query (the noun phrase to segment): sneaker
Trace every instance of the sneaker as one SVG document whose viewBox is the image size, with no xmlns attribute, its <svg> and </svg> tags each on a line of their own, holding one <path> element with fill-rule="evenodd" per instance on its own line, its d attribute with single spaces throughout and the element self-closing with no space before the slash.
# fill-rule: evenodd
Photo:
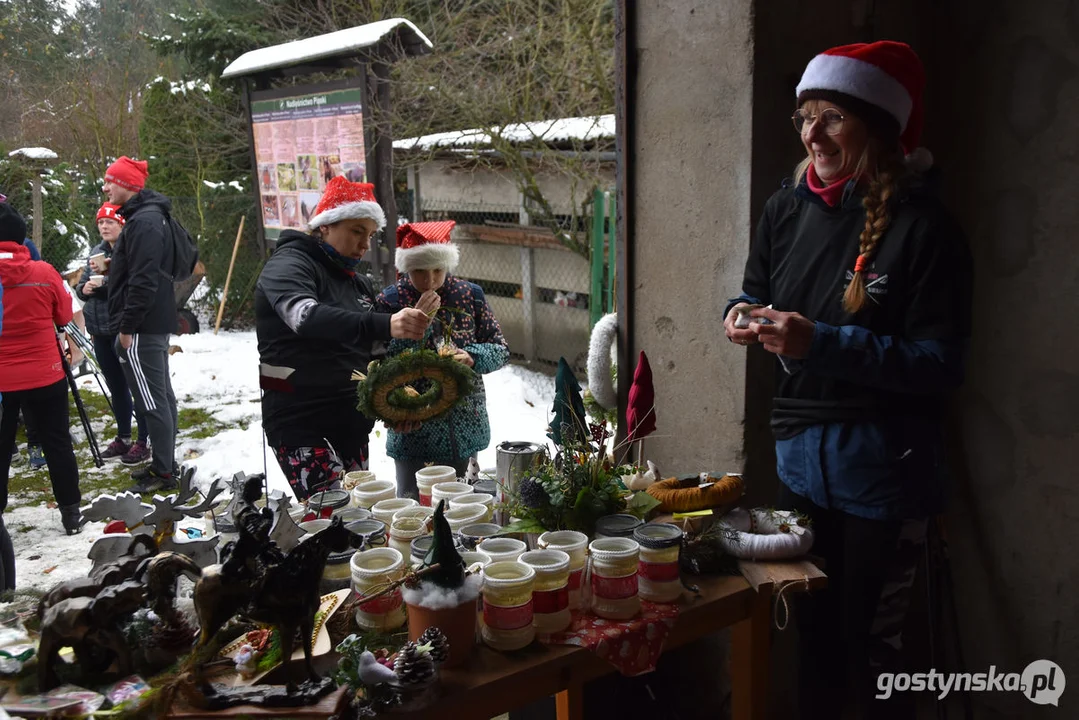
<svg viewBox="0 0 1079 720">
<path fill-rule="evenodd" d="M 179 485 L 172 475 L 162 475 L 152 468 L 148 467 L 137 470 L 131 473 L 131 478 L 135 481 L 135 485 L 129 488 L 128 491 L 141 494 L 174 489 Z"/>
<path fill-rule="evenodd" d="M 132 445 L 117 436 L 101 453 L 102 460 L 107 461 L 122 460 L 122 457 L 132 449 Z"/>
<path fill-rule="evenodd" d="M 28 446 L 29 463 L 33 469 L 39 469 L 44 468 L 47 464 L 47 462 L 40 445 L 34 445 Z"/>
<path fill-rule="evenodd" d="M 145 440 L 139 440 L 129 446 L 128 450 L 120 458 L 120 462 L 126 466 L 134 466 L 142 464 L 151 459 L 151 452 Z"/>
</svg>

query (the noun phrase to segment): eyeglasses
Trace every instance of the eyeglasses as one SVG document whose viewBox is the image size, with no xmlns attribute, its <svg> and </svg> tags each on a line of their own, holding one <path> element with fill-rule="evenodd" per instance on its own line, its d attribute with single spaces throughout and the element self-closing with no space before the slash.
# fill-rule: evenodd
<svg viewBox="0 0 1079 720">
<path fill-rule="evenodd" d="M 838 135 L 842 130 L 845 118 L 836 108 L 829 108 L 817 115 L 813 115 L 803 110 L 798 110 L 793 114 L 792 119 L 796 131 L 800 133 L 806 132 L 807 127 L 811 127 L 819 120 L 825 133 L 829 135 Z"/>
</svg>

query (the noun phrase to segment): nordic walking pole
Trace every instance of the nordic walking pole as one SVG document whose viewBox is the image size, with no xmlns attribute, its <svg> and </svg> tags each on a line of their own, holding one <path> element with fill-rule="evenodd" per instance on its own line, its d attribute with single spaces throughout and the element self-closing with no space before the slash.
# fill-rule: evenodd
<svg viewBox="0 0 1079 720">
<path fill-rule="evenodd" d="M 220 303 L 215 325 L 214 334 L 217 335 L 222 321 L 224 308 L 233 270 L 237 255 L 246 216 L 242 215 L 233 250 Z"/>
<path fill-rule="evenodd" d="M 96 467 L 103 467 L 104 463 L 88 416 L 78 390 L 78 387 L 63 349 L 58 334 L 55 339 L 57 348 L 60 354 L 62 364 L 76 407 L 79 416 L 85 431 L 93 459 Z"/>
</svg>

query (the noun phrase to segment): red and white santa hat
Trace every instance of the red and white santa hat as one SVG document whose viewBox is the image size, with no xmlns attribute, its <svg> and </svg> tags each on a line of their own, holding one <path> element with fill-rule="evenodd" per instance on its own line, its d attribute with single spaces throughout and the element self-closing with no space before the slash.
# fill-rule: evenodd
<svg viewBox="0 0 1079 720">
<path fill-rule="evenodd" d="M 105 202 L 99 209 L 96 215 L 95 222 L 96 222 L 102 219 L 107 219 L 115 221 L 124 226 L 125 222 L 123 217 L 117 214 L 117 212 L 120 208 L 120 206 Z"/>
<path fill-rule="evenodd" d="M 899 141 L 907 155 L 918 148 L 923 122 L 922 98 L 925 82 L 923 64 L 908 44 L 892 41 L 879 41 L 871 43 L 858 43 L 831 48 L 813 58 L 808 64 L 796 89 L 799 105 L 812 98 L 832 99 L 841 102 L 834 94 L 854 98 L 879 110 L 898 124 Z M 856 102 L 851 111 L 860 115 Z M 872 118 L 861 118 L 869 123 Z"/>
<path fill-rule="evenodd" d="M 344 176 L 336 176 L 328 184 L 315 209 L 315 213 L 308 222 L 308 227 L 313 230 L 321 226 L 333 224 L 347 219 L 369 219 L 375 221 L 380 230 L 386 225 L 385 214 L 375 198 L 373 184 L 348 181 Z"/>
<path fill-rule="evenodd" d="M 406 274 L 412 270 L 433 269 L 443 269 L 450 273 L 456 268 L 459 258 L 459 250 L 451 241 L 451 232 L 455 225 L 455 221 L 436 221 L 403 224 L 397 228 L 397 247 L 395 253 L 395 264 L 399 272 Z"/>
</svg>

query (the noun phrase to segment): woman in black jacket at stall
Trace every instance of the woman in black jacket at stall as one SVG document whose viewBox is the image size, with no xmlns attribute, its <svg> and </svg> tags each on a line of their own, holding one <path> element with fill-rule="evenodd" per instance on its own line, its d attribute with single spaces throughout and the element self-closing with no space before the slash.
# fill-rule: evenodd
<svg viewBox="0 0 1079 720">
<path fill-rule="evenodd" d="M 942 511 L 946 500 L 941 413 L 948 393 L 961 383 L 970 322 L 972 260 L 961 228 L 931 190 L 930 155 L 918 146 L 922 123 L 923 67 L 906 44 L 885 41 L 832 48 L 811 60 L 798 84 L 793 122 L 807 154 L 790 182 L 766 203 L 746 267 L 741 296 L 729 304 L 725 321 L 726 336 L 741 345 L 758 344 L 779 358 L 772 422 L 781 488 L 780 505 L 809 515 L 815 531 L 814 553 L 825 559 L 829 589 L 804 598 L 798 613 L 801 649 L 800 705 L 804 717 L 840 718 L 847 702 L 857 701 L 866 717 L 885 717 L 896 708 L 874 700 L 878 672 L 895 669 L 914 571 L 925 541 L 928 518 Z M 757 305 L 747 326 L 736 319 L 746 305 Z"/>
<path fill-rule="evenodd" d="M 371 237 L 386 224 L 371 184 L 350 182 L 339 176 L 329 182 L 308 224 L 313 234 L 285 230 L 258 279 L 255 296 L 256 327 L 261 366 L 263 428 L 280 466 L 298 499 L 302 500 L 319 491 L 337 486 L 344 472 L 368 468 L 368 437 L 374 422 L 357 411 L 356 384 L 351 373 L 366 368 L 376 343 L 396 338 L 419 340 L 431 321 L 422 308 L 406 308 L 391 315 L 372 311 L 376 295 L 373 283 L 359 269 L 360 260 L 370 247 Z"/>
</svg>

